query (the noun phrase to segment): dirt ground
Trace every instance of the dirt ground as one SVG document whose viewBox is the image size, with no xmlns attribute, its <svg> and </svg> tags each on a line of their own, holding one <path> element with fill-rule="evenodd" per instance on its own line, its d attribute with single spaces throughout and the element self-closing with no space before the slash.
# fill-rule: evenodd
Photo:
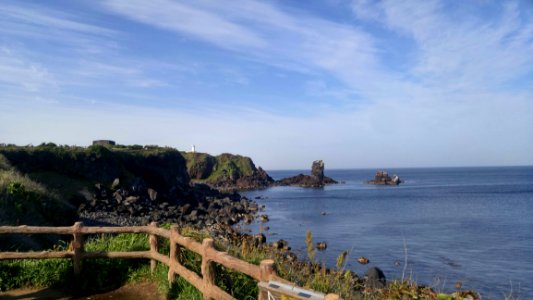
<svg viewBox="0 0 533 300">
<path fill-rule="evenodd" d="M 104 293 L 81 297 L 74 297 L 65 293 L 64 291 L 49 288 L 39 289 L 18 289 L 5 292 L 0 292 L 0 300 L 39 299 L 59 299 L 64 300 L 68 299 L 87 300 L 96 300 L 113 299 L 117 300 L 136 299 L 159 300 L 164 300 L 167 298 L 162 294 L 160 293 L 157 287 L 154 283 L 146 282 L 140 282 L 142 283 L 129 284 L 112 291 Z"/>
</svg>

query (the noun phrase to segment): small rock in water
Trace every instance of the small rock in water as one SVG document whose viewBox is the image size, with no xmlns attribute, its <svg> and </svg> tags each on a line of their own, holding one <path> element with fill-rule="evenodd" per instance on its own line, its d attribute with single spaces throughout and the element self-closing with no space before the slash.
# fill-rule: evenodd
<svg viewBox="0 0 533 300">
<path fill-rule="evenodd" d="M 316 247 L 317 250 L 321 251 L 326 249 L 327 247 L 327 243 L 325 242 L 317 242 Z"/>
<path fill-rule="evenodd" d="M 321 214 L 322 215 L 324 216 L 328 214 L 324 211 L 322 211 Z"/>
<path fill-rule="evenodd" d="M 368 264 L 370 262 L 369 259 L 363 256 L 360 256 L 357 260 L 359 263 L 365 265 L 363 264 Z"/>
<path fill-rule="evenodd" d="M 401 266 L 401 262 L 399 261 L 395 261 L 394 264 L 394 266 L 398 267 Z"/>
<path fill-rule="evenodd" d="M 462 282 L 461 281 L 457 281 L 454 286 L 456 289 L 461 289 L 462 287 Z"/>
</svg>

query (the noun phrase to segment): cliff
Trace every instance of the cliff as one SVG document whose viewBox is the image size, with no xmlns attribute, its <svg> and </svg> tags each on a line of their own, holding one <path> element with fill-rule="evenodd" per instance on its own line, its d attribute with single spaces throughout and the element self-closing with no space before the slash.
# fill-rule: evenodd
<svg viewBox="0 0 533 300">
<path fill-rule="evenodd" d="M 54 184 L 54 182 L 66 178 L 87 185 L 100 184 L 104 187 L 109 188 L 118 182 L 121 186 L 140 189 L 150 188 L 158 191 L 160 199 L 173 200 L 187 195 L 189 180 L 185 160 L 179 151 L 171 148 L 132 146 L 116 146 L 110 147 L 99 145 L 94 145 L 89 147 L 65 146 L 60 146 L 50 143 L 32 147 L 26 147 L 12 146 L 0 147 L 0 154 L 18 171 L 46 185 Z M 62 195 L 70 195 L 69 191 L 61 190 Z"/>
<path fill-rule="evenodd" d="M 132 145 L 98 144 L 88 147 L 62 146 L 50 143 L 37 146 L 0 145 L 0 225 L 70 225 L 78 219 L 91 224 L 142 225 L 154 221 L 200 227 L 208 227 L 212 225 L 221 230 L 244 219 L 252 221 L 258 205 L 235 193 L 225 193 L 198 182 L 190 182 L 189 169 L 193 178 L 203 178 L 214 186 L 226 188 L 262 186 L 264 180 L 272 180 L 265 172 L 255 166 L 249 158 L 226 154 L 214 158 L 207 155 L 195 155 L 196 161 L 187 161 L 178 150 L 166 147 Z"/>
<path fill-rule="evenodd" d="M 205 153 L 193 153 L 189 152 L 183 154 L 187 162 L 187 173 L 194 182 L 201 182 L 218 189 L 227 190 L 238 190 L 262 188 L 270 186 L 275 181 L 260 167 L 256 167 L 252 160 L 248 157 L 225 153 L 217 156 L 213 156 Z"/>
</svg>

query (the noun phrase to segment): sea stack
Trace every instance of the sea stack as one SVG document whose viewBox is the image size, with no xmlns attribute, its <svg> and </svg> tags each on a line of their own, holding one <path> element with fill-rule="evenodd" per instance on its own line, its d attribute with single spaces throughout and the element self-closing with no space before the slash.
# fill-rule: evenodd
<svg viewBox="0 0 533 300">
<path fill-rule="evenodd" d="M 323 182 L 324 178 L 324 164 L 322 160 L 316 160 L 312 162 L 311 176 L 312 176 L 317 179 L 318 182 Z"/>
<path fill-rule="evenodd" d="M 311 175 L 307 175 L 301 174 L 295 176 L 284 178 L 276 182 L 275 185 L 288 186 L 313 187 L 316 188 L 324 187 L 327 184 L 334 184 L 338 183 L 338 182 L 324 175 L 324 162 L 321 160 L 313 161 L 311 169 Z"/>
</svg>

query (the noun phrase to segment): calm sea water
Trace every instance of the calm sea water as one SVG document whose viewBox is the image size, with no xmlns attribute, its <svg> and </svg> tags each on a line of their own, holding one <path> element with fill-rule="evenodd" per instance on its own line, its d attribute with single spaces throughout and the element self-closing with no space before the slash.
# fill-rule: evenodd
<svg viewBox="0 0 533 300">
<path fill-rule="evenodd" d="M 436 289 L 451 292 L 456 281 L 463 281 L 463 288 L 481 291 L 483 299 L 501 299 L 510 294 L 525 299 L 533 299 L 533 167 L 499 167 L 495 168 L 438 168 L 416 169 L 388 169 L 390 174 L 398 174 L 405 182 L 399 186 L 372 186 L 364 183 L 374 176 L 375 170 L 327 170 L 326 175 L 344 183 L 319 189 L 308 189 L 293 187 L 278 187 L 244 193 L 248 198 L 263 197 L 255 201 L 266 206 L 265 212 L 270 218 L 267 238 L 270 242 L 280 239 L 288 240 L 293 250 L 305 257 L 305 235 L 307 230 L 311 230 L 314 241 L 326 241 L 329 247 L 317 257 L 333 267 L 336 257 L 344 250 L 350 251 L 348 267 L 362 276 L 369 266 L 377 266 L 383 270 L 388 279 L 410 276 L 418 282 L 430 285 Z M 270 175 L 277 179 L 309 171 L 269 171 Z M 367 256 L 372 262 L 364 267 L 354 260 L 360 256 Z M 253 224 L 251 229 L 257 233 L 259 224 Z"/>
</svg>

